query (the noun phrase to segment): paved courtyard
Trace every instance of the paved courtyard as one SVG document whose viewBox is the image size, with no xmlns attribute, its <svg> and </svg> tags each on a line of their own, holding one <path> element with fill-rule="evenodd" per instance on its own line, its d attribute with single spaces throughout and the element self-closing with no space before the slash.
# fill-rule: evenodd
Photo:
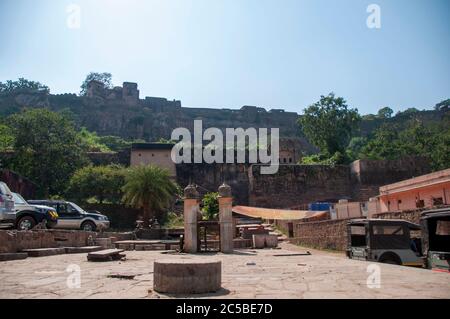
<svg viewBox="0 0 450 319">
<path fill-rule="evenodd" d="M 223 273 L 222 277 L 223 289 L 214 294 L 200 295 L 194 297 L 201 298 L 450 298 L 450 275 L 422 269 L 383 264 L 377 264 L 380 268 L 381 288 L 368 288 L 367 283 L 369 262 L 350 260 L 340 254 L 311 250 L 312 256 L 292 256 L 306 250 L 283 242 L 281 249 L 265 250 L 239 250 L 234 254 L 188 255 L 184 254 L 164 253 L 156 251 L 126 251 L 127 260 L 102 263 L 87 262 L 86 254 L 62 255 L 27 259 L 0 263 L 0 298 L 169 298 L 174 296 L 159 294 L 153 291 L 153 261 L 163 258 L 214 259 L 222 260 Z M 81 288 L 68 288 L 67 279 L 70 274 L 66 270 L 69 265 L 78 265 L 81 270 Z M 290 254 L 291 256 L 273 256 Z"/>
</svg>

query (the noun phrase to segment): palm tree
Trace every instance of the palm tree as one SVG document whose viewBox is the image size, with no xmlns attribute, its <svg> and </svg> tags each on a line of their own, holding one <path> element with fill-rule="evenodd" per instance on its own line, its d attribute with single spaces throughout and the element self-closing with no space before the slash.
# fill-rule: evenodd
<svg viewBox="0 0 450 319">
<path fill-rule="evenodd" d="M 177 184 L 170 179 L 169 171 L 153 165 L 145 166 L 141 165 L 130 169 L 129 169 L 125 178 L 125 184 L 123 187 L 123 202 L 133 207 L 143 210 L 144 225 L 148 226 L 150 217 L 155 213 L 167 208 L 170 204 L 174 196 L 179 193 L 179 188 Z"/>
</svg>

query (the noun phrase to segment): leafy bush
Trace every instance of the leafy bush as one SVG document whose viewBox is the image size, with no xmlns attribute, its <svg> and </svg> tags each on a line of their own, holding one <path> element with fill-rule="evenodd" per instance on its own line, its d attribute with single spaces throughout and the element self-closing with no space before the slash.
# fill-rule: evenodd
<svg viewBox="0 0 450 319">
<path fill-rule="evenodd" d="M 202 212 L 203 219 L 208 220 L 213 220 L 218 218 L 219 210 L 218 198 L 219 194 L 216 192 L 210 192 L 205 195 L 202 200 L 202 208 L 201 212 Z"/>
<path fill-rule="evenodd" d="M 181 213 L 180 215 L 175 213 L 176 212 L 168 212 L 162 221 L 162 227 L 165 228 L 180 228 L 184 227 L 184 217 Z"/>
<path fill-rule="evenodd" d="M 87 202 L 89 199 L 93 198 L 100 203 L 106 202 L 115 203 L 120 203 L 123 194 L 122 192 L 122 188 L 125 182 L 125 169 L 118 165 L 110 165 L 106 166 L 90 166 L 84 167 L 76 171 L 70 180 L 66 196 L 75 200 Z"/>
</svg>

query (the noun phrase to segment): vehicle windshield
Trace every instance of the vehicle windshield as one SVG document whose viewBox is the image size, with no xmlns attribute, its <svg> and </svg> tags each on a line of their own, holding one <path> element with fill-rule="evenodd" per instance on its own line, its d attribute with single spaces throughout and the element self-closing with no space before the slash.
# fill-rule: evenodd
<svg viewBox="0 0 450 319">
<path fill-rule="evenodd" d="M 69 202 L 69 204 L 79 212 L 85 214 L 87 214 L 87 212 L 85 211 L 80 207 L 74 203 L 73 202 Z"/>
<path fill-rule="evenodd" d="M 20 194 L 16 193 L 12 193 L 15 204 L 23 205 L 27 205 L 28 203 L 26 201 Z"/>
<path fill-rule="evenodd" d="M 429 250 L 434 251 L 446 252 L 450 252 L 450 217 L 442 217 L 444 218 L 430 220 L 428 225 L 429 233 Z"/>
<path fill-rule="evenodd" d="M 6 195 L 9 194 L 7 195 L 11 194 L 11 192 L 8 187 L 5 183 L 0 183 L 0 194 Z"/>
<path fill-rule="evenodd" d="M 364 247 L 367 245 L 366 240 L 366 229 L 364 225 L 352 225 L 350 228 L 351 246 L 354 247 Z"/>
</svg>

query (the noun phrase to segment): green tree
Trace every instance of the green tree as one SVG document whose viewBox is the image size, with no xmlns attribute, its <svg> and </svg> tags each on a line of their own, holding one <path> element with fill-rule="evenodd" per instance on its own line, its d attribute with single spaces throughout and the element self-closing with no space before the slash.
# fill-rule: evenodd
<svg viewBox="0 0 450 319">
<path fill-rule="evenodd" d="M 125 182 L 125 170 L 122 166 L 116 165 L 108 165 L 106 166 L 87 166 L 77 170 L 71 178 L 69 184 L 66 197 L 85 202 L 91 198 L 95 198 L 99 203 L 103 203 L 105 201 L 112 203 L 117 203 L 121 202 L 122 194 L 122 188 Z"/>
<path fill-rule="evenodd" d="M 175 195 L 179 194 L 179 188 L 175 182 L 170 177 L 169 171 L 153 165 L 145 166 L 141 165 L 129 169 L 126 174 L 125 179 L 125 184 L 122 189 L 124 193 L 123 198 L 123 202 L 126 204 L 139 209 L 142 209 L 143 213 L 144 225 L 148 227 L 149 219 L 153 216 L 155 216 L 164 209 L 168 208 Z"/>
<path fill-rule="evenodd" d="M 350 141 L 346 151 L 348 158 L 352 161 L 359 159 L 361 151 L 368 141 L 369 140 L 365 137 L 357 136 L 359 137 L 353 137 Z"/>
<path fill-rule="evenodd" d="M 385 119 L 391 118 L 394 112 L 391 108 L 387 107 L 383 107 L 378 111 L 377 116 L 378 118 Z"/>
<path fill-rule="evenodd" d="M 208 220 L 213 220 L 218 218 L 219 211 L 219 207 L 218 200 L 219 194 L 216 192 L 210 192 L 206 194 L 205 195 L 202 200 L 202 208 L 201 212 L 202 212 L 203 219 Z"/>
<path fill-rule="evenodd" d="M 0 152 L 8 151 L 13 149 L 15 138 L 10 127 L 4 124 L 0 124 Z"/>
<path fill-rule="evenodd" d="M 164 144 L 176 144 L 176 142 L 168 139 L 162 138 L 160 138 L 157 143 Z"/>
<path fill-rule="evenodd" d="M 11 115 L 8 120 L 11 125 L 15 139 L 14 145 L 15 155 L 12 163 L 13 169 L 32 180 L 40 186 L 40 190 L 43 196 L 62 194 L 66 188 L 69 178 L 75 171 L 86 163 L 85 151 L 82 147 L 81 141 L 72 122 L 62 115 L 45 109 L 31 109 L 19 114 Z"/>
<path fill-rule="evenodd" d="M 16 81 L 8 80 L 4 83 L 0 82 L 0 93 L 4 93 L 25 92 L 37 91 L 40 92 L 49 93 L 50 91 L 48 87 L 49 86 L 44 85 L 39 82 L 33 81 L 28 80 L 24 78 L 20 78 Z"/>
<path fill-rule="evenodd" d="M 361 152 L 360 153 L 363 158 L 374 159 L 394 159 L 398 158 L 400 144 L 399 146 L 398 137 L 399 128 L 394 123 L 393 125 L 383 124 L 380 128 L 375 131 L 374 136 L 365 146 L 361 148 Z"/>
<path fill-rule="evenodd" d="M 363 121 L 372 121 L 377 119 L 377 116 L 373 114 L 365 114 L 367 115 L 362 115 L 361 118 Z"/>
<path fill-rule="evenodd" d="M 101 144 L 101 139 L 97 134 L 96 132 L 92 132 L 88 131 L 85 127 L 82 127 L 79 133 L 78 133 L 80 138 L 89 152 L 109 152 L 111 151 L 108 146 L 102 143 Z"/>
<path fill-rule="evenodd" d="M 435 105 L 435 110 L 439 111 L 444 110 L 448 110 L 450 107 L 450 99 L 445 99 L 447 100 L 444 100 L 440 102 Z"/>
<path fill-rule="evenodd" d="M 112 77 L 111 73 L 104 72 L 102 73 L 92 72 L 87 75 L 80 88 L 81 88 L 80 95 L 84 97 L 87 93 L 87 89 L 89 82 L 94 81 L 92 80 L 98 81 L 104 84 L 106 88 L 112 88 L 113 84 L 112 83 Z"/>
<path fill-rule="evenodd" d="M 335 97 L 335 93 L 331 93 L 327 96 L 321 96 L 320 100 L 304 110 L 304 115 L 299 118 L 300 129 L 309 140 L 311 142 L 320 149 L 325 156 L 332 156 L 337 152 L 343 154 L 347 145 L 352 135 L 356 129 L 361 118 L 357 109 L 349 109 L 345 100 L 341 97 Z"/>
<path fill-rule="evenodd" d="M 399 115 L 409 116 L 417 113 L 420 112 L 417 108 L 413 107 L 411 108 L 407 108 L 407 109 L 403 111 L 399 111 L 396 115 L 398 116 Z"/>
<path fill-rule="evenodd" d="M 440 170 L 450 167 L 450 124 L 448 118 L 437 124 L 435 123 L 427 125 L 420 121 L 414 119 L 409 121 L 405 129 L 402 130 L 398 125 L 392 124 L 386 124 L 380 127 L 369 141 L 361 150 L 360 155 L 363 158 L 376 159 L 397 159 L 406 156 L 421 156 L 429 158 L 433 170 Z"/>
<path fill-rule="evenodd" d="M 98 136 L 98 143 L 102 144 L 109 148 L 110 150 L 115 151 L 119 151 L 126 148 L 130 147 L 132 143 L 132 141 L 128 141 L 121 138 L 122 137 L 114 136 Z"/>
</svg>

